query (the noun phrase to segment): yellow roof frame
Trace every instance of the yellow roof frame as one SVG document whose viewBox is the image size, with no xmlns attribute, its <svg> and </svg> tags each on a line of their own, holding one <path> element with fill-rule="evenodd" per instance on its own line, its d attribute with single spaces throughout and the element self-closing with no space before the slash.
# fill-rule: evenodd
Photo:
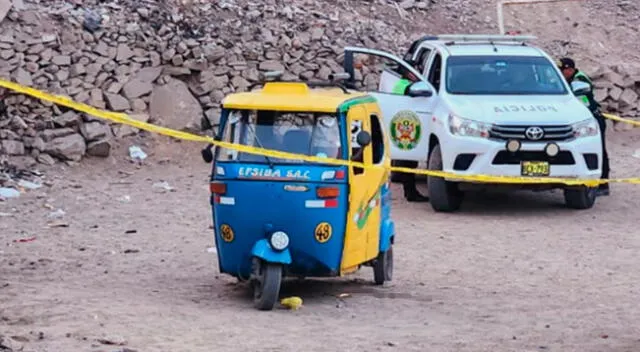
<svg viewBox="0 0 640 352">
<path fill-rule="evenodd" d="M 341 88 L 311 88 L 306 84 L 302 82 L 267 82 L 261 90 L 231 94 L 224 98 L 221 106 L 226 109 L 266 110 L 281 111 L 336 113 L 346 101 L 356 98 L 367 96 L 366 93 L 349 91 L 351 92 L 345 93 Z"/>
</svg>

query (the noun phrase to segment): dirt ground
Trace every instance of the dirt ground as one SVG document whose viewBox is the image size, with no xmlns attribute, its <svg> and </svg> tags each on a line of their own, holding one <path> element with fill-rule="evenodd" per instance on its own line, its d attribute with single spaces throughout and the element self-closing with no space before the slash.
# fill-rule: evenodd
<svg viewBox="0 0 640 352">
<path fill-rule="evenodd" d="M 253 309 L 248 288 L 219 273 L 215 254 L 207 251 L 213 244 L 207 182 L 209 170 L 199 157 L 200 144 L 168 142 L 160 138 L 147 145 L 135 140 L 115 150 L 111 159 L 89 159 L 77 166 L 44 170 L 50 186 L 29 192 L 18 198 L 0 203 L 0 333 L 28 351 L 152 351 L 640 351 L 640 259 L 640 234 L 637 230 L 637 210 L 640 205 L 640 186 L 614 183 L 611 196 L 599 199 L 593 210 L 573 211 L 564 208 L 561 193 L 472 194 L 459 214 L 435 214 L 428 204 L 407 204 L 395 184 L 393 213 L 397 226 L 394 281 L 383 287 L 374 287 L 372 270 L 366 267 L 356 275 L 338 279 L 286 283 L 282 295 L 298 295 L 304 299 L 303 309 L 260 312 Z M 640 136 L 637 131 L 610 133 L 613 177 L 640 176 L 640 162 L 633 154 L 640 149 Z M 128 146 L 136 142 L 150 154 L 142 167 L 126 160 Z M 152 185 L 165 180 L 175 190 L 165 191 Z M 60 220 L 49 217 L 60 208 L 66 213 Z M 35 236 L 32 242 L 13 242 Z M 68 227 L 50 227 L 65 221 Z M 351 297 L 338 298 L 344 292 Z"/>
</svg>

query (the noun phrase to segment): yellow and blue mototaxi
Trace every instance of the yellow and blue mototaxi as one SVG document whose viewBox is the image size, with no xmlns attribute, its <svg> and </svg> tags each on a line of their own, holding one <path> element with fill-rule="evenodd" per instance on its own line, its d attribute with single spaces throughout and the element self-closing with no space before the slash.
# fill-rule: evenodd
<svg viewBox="0 0 640 352">
<path fill-rule="evenodd" d="M 216 147 L 211 156 L 213 164 L 210 187 L 215 237 L 220 271 L 252 283 L 255 307 L 262 310 L 271 310 L 278 299 L 281 282 L 284 277 L 324 277 L 341 276 L 354 272 L 364 265 L 373 267 L 375 283 L 380 284 L 391 279 L 393 266 L 392 246 L 395 233 L 390 211 L 389 171 L 382 168 L 360 168 L 269 157 Z M 314 86 L 310 83 L 268 81 L 260 90 L 227 95 L 223 101 L 220 123 L 216 139 L 231 143 L 311 156 L 359 161 L 368 164 L 390 165 L 389 143 L 381 124 L 381 111 L 375 99 L 363 93 L 349 91 L 342 87 Z"/>
</svg>

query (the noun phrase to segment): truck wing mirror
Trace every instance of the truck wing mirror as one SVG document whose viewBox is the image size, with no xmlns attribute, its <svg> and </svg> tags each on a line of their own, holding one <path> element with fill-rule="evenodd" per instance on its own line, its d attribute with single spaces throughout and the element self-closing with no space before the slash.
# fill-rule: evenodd
<svg viewBox="0 0 640 352">
<path fill-rule="evenodd" d="M 427 83 L 423 82 L 416 82 L 409 87 L 408 95 L 411 97 L 431 97 L 433 94 Z"/>
</svg>

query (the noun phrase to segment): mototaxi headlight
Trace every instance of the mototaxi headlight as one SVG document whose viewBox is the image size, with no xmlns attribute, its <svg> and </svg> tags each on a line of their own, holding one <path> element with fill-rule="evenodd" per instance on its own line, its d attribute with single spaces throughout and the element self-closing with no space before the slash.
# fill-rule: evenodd
<svg viewBox="0 0 640 352">
<path fill-rule="evenodd" d="M 453 114 L 449 114 L 449 127 L 450 131 L 453 135 L 471 137 L 488 138 L 490 134 L 489 133 L 492 126 L 491 124 L 476 121 L 462 118 Z"/>
<path fill-rule="evenodd" d="M 579 138 L 585 137 L 596 136 L 599 130 L 599 126 L 597 122 L 594 118 L 589 118 L 589 119 L 576 123 L 572 125 L 574 137 Z"/>
<path fill-rule="evenodd" d="M 277 231 L 273 233 L 272 233 L 269 239 L 270 244 L 272 248 L 276 250 L 281 251 L 287 248 L 289 244 L 289 238 L 287 234 L 285 232 L 281 231 Z"/>
</svg>

